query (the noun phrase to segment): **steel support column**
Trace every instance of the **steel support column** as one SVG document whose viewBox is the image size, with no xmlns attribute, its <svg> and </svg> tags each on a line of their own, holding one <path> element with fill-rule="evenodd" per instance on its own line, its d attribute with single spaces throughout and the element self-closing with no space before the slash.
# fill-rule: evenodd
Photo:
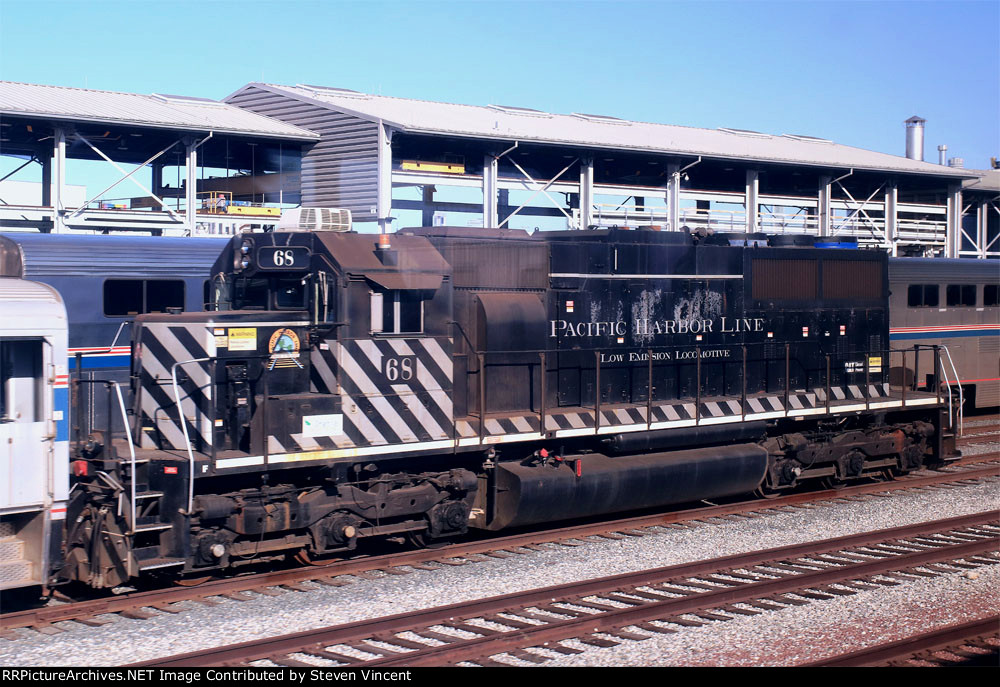
<svg viewBox="0 0 1000 687">
<path fill-rule="evenodd" d="M 884 206 L 885 232 L 885 238 L 888 244 L 890 251 L 890 255 L 894 257 L 898 256 L 898 231 L 897 214 L 898 192 L 896 182 L 888 182 L 885 189 Z"/>
<path fill-rule="evenodd" d="M 987 201 L 981 201 L 977 208 L 977 257 L 984 260 L 987 256 L 988 246 L 988 231 L 989 205 Z"/>
<path fill-rule="evenodd" d="M 668 180 L 666 197 L 668 221 L 668 229 L 672 231 L 680 231 L 680 190 L 681 182 L 680 165 L 671 163 L 668 167 Z"/>
<path fill-rule="evenodd" d="M 64 217 L 66 210 L 64 203 L 66 168 L 66 131 L 58 127 L 54 131 L 54 167 L 55 177 L 52 189 L 53 225 L 52 233 L 62 233 L 66 231 L 65 221 Z"/>
<path fill-rule="evenodd" d="M 746 217 L 746 232 L 753 233 L 758 230 L 759 200 L 759 172 L 755 170 L 746 170 L 746 177 L 745 195 Z"/>
<path fill-rule="evenodd" d="M 945 257 L 950 258 L 958 258 L 962 243 L 961 232 L 961 216 L 962 210 L 961 185 L 953 184 L 948 187 L 946 218 L 946 234 Z"/>
<path fill-rule="evenodd" d="M 580 176 L 579 199 L 579 207 L 580 229 L 587 229 L 593 225 L 594 195 L 593 189 L 594 177 L 594 162 L 593 158 L 583 158 L 581 161 Z"/>
<path fill-rule="evenodd" d="M 186 208 L 185 223 L 187 231 L 193 236 L 196 228 L 197 202 L 197 142 L 192 138 L 184 139 L 185 149 L 186 172 L 185 181 L 185 198 Z"/>
<path fill-rule="evenodd" d="M 831 208 L 831 199 L 832 177 L 828 176 L 820 176 L 817 200 L 818 232 L 820 236 L 830 236 L 832 231 Z"/>
<path fill-rule="evenodd" d="M 378 125 L 377 173 L 377 204 L 375 210 L 376 219 L 381 233 L 388 233 L 391 228 L 392 194 L 392 152 L 391 148 L 392 130 L 379 120 Z"/>
<path fill-rule="evenodd" d="M 422 187 L 422 226 L 428 227 L 433 225 L 434 205 L 434 195 L 437 188 L 433 185 L 428 184 Z"/>
<path fill-rule="evenodd" d="M 41 173 L 41 205 L 44 207 L 52 207 L 52 152 L 46 148 L 38 151 L 38 155 L 39 162 L 42 168 Z"/>
<path fill-rule="evenodd" d="M 498 158 L 490 154 L 484 155 L 482 179 L 483 209 L 483 227 L 499 227 L 500 220 L 498 214 Z"/>
</svg>

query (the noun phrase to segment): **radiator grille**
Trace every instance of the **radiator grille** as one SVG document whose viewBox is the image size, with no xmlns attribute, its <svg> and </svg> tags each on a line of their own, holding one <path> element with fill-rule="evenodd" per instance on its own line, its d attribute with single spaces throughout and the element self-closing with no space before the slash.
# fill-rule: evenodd
<svg viewBox="0 0 1000 687">
<path fill-rule="evenodd" d="M 822 266 L 823 284 L 823 297 L 827 299 L 850 299 L 877 300 L 884 297 L 882 271 L 880 262 L 864 260 L 847 260 L 825 259 Z"/>
<path fill-rule="evenodd" d="M 761 258 L 752 260 L 752 299 L 764 300 L 811 301 L 818 297 L 817 260 L 803 259 L 784 260 Z"/>
</svg>

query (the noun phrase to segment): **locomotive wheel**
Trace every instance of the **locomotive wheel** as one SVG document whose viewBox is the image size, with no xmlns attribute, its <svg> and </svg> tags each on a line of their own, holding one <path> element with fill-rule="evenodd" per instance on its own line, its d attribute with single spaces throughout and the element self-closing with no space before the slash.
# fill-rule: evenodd
<svg viewBox="0 0 1000 687">
<path fill-rule="evenodd" d="M 847 482 L 834 476 L 822 477 L 821 482 L 824 488 L 828 490 L 839 490 L 845 488 L 848 484 Z"/>
<path fill-rule="evenodd" d="M 184 587 L 193 587 L 202 585 L 216 578 L 212 575 L 208 575 L 206 576 L 198 577 L 178 578 L 173 580 L 173 585 Z"/>
<path fill-rule="evenodd" d="M 406 533 L 406 537 L 410 544 L 416 548 L 427 548 L 430 540 L 426 530 L 420 530 L 418 531 L 410 531 Z"/>
<path fill-rule="evenodd" d="M 313 560 L 310 556 L 307 550 L 303 548 L 294 555 L 294 560 L 299 563 L 305 566 L 325 567 L 333 564 L 343 559 L 336 557 L 325 560 Z"/>
<path fill-rule="evenodd" d="M 769 500 L 772 499 L 780 498 L 785 492 L 773 489 L 763 484 L 752 492 L 755 497 Z"/>
</svg>

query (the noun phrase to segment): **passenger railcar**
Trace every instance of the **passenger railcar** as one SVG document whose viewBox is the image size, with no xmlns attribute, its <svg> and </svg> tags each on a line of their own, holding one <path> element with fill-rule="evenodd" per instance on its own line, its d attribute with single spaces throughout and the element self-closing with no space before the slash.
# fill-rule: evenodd
<svg viewBox="0 0 1000 687">
<path fill-rule="evenodd" d="M 7 593 L 48 584 L 50 571 L 61 559 L 62 536 L 69 485 L 68 425 L 67 320 L 64 304 L 58 292 L 50 286 L 13 277 L 2 277 L 0 281 L 0 480 L 0 591 Z"/>
<path fill-rule="evenodd" d="M 962 393 L 966 409 L 980 409 L 1000 406 L 1000 261 L 989 260 L 900 258 L 890 260 L 889 267 L 891 296 L 890 301 L 891 318 L 890 340 L 899 346 L 927 348 L 934 345 L 944 346 L 947 351 L 942 369 L 936 374 L 932 355 L 926 350 L 897 361 L 896 377 L 915 387 L 932 389 L 943 383 L 955 397 Z"/>
<path fill-rule="evenodd" d="M 172 310 L 203 310 L 209 299 L 208 288 L 210 268 L 227 240 L 214 238 L 145 237 L 101 235 L 89 236 L 8 233 L 0 235 L 0 276 L 20 275 L 27 279 L 49 284 L 61 294 L 67 311 L 69 327 L 68 369 L 74 374 L 79 361 L 79 378 L 87 381 L 78 390 L 84 397 L 78 405 L 88 412 L 77 420 L 83 423 L 84 434 L 106 425 L 107 406 L 96 402 L 94 380 L 105 379 L 127 385 L 130 356 L 131 323 L 137 315 Z M 119 417 L 114 427 L 117 432 L 123 429 Z"/>
<path fill-rule="evenodd" d="M 468 526 L 495 529 L 741 493 L 785 490 L 808 478 L 836 483 L 943 462 L 949 455 L 942 396 L 890 384 L 887 258 L 882 252 L 766 246 L 767 239 L 624 230 L 544 232 L 436 227 L 379 236 L 327 232 L 251 234 L 231 239 L 213 267 L 211 311 L 137 316 L 133 336 L 130 442 L 75 436 L 73 471 L 78 488 L 70 503 L 62 577 L 104 588 L 150 572 L 200 573 L 287 553 L 318 555 L 353 549 L 363 537 L 409 536 L 420 540 L 464 532 Z"/>
</svg>

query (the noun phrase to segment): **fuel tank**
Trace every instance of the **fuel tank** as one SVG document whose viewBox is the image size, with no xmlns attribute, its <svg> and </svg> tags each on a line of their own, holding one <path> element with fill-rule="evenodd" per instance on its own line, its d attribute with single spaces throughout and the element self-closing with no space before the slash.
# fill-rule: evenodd
<svg viewBox="0 0 1000 687">
<path fill-rule="evenodd" d="M 758 487 L 765 475 L 767 467 L 767 451 L 754 443 L 615 457 L 593 453 L 567 456 L 545 463 L 501 463 L 496 466 L 496 489 L 492 495 L 493 515 L 486 528 L 492 530 L 666 505 L 749 492 Z"/>
</svg>

